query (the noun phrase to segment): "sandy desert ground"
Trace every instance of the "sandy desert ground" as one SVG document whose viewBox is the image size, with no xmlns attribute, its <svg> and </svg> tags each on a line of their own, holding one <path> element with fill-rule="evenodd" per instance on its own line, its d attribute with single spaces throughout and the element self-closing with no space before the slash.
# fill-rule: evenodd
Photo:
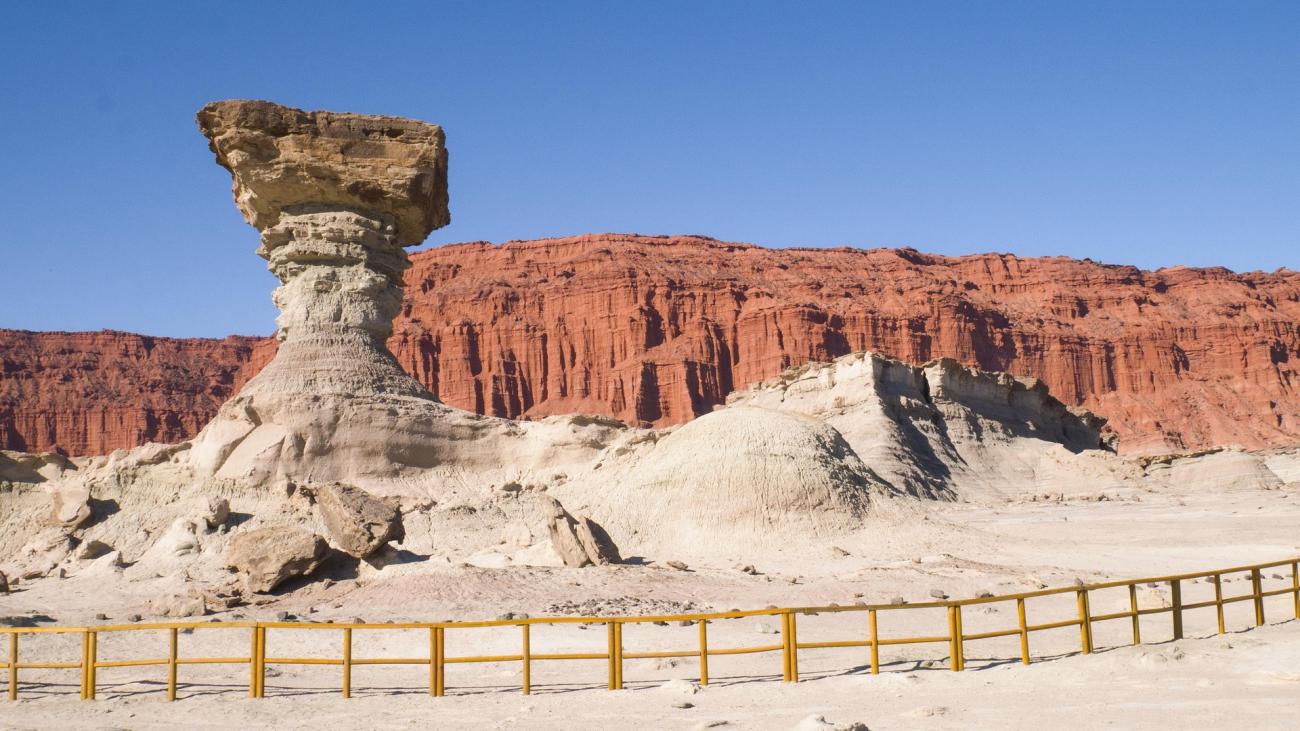
<svg viewBox="0 0 1300 731">
<path fill-rule="evenodd" d="M 1014 637 L 969 643 L 965 673 L 947 669 L 945 644 L 882 649 L 882 674 L 870 676 L 864 649 L 804 650 L 800 655 L 801 683 L 781 683 L 779 653 L 711 659 L 711 685 L 697 688 L 695 661 L 628 660 L 625 691 L 605 691 L 603 661 L 536 663 L 533 696 L 520 696 L 518 663 L 451 667 L 446 698 L 427 697 L 422 667 L 368 667 L 355 671 L 352 699 L 340 698 L 338 668 L 276 668 L 268 679 L 266 699 L 248 699 L 245 668 L 186 667 L 182 669 L 180 701 L 165 703 L 161 667 L 101 671 L 100 701 L 76 701 L 75 670 L 26 671 L 23 698 L 2 708 L 4 728 L 117 728 L 204 727 L 398 727 L 422 723 L 475 728 L 626 728 L 634 723 L 657 728 L 820 728 L 809 716 L 823 716 L 832 726 L 861 722 L 871 728 L 1054 727 L 1294 728 L 1300 720 L 1300 628 L 1290 596 L 1266 601 L 1269 626 L 1254 629 L 1248 602 L 1228 606 L 1228 634 L 1217 637 L 1213 609 L 1188 612 L 1185 639 L 1174 643 L 1167 613 L 1143 618 L 1144 646 L 1132 647 L 1126 619 L 1097 625 L 1095 654 L 1078 655 L 1078 631 L 1071 628 L 1033 634 L 1034 664 L 1021 666 Z M 835 543 L 851 555 L 839 556 L 826 545 L 787 546 L 749 576 L 724 559 L 683 572 L 651 564 L 579 569 L 455 568 L 348 585 L 308 584 L 269 603 L 219 614 L 216 619 L 271 619 L 284 610 L 308 621 L 347 621 L 358 615 L 415 621 L 492 618 L 484 609 L 512 595 L 512 610 L 542 616 L 562 602 L 592 602 L 609 612 L 675 611 L 888 601 L 895 596 L 925 602 L 932 587 L 956 596 L 1023 591 L 1039 586 L 1194 571 L 1300 556 L 1300 511 L 1293 487 L 1206 492 L 1192 487 L 1115 493 L 1105 502 L 1088 495 L 1000 506 L 946 505 L 917 523 L 861 533 Z M 60 606 L 60 624 L 95 623 L 94 613 L 124 611 L 131 597 L 114 591 L 107 583 L 40 581 L 0 599 L 0 614 L 21 615 Z M 423 632 L 357 631 L 355 656 L 419 656 L 427 651 Z M 604 628 L 569 626 L 536 630 L 533 651 L 603 651 Z M 849 613 L 803 618 L 800 642 L 864 636 L 863 615 Z M 448 640 L 448 654 L 516 652 L 517 630 L 469 630 Z M 647 625 L 626 628 L 625 645 L 641 650 L 692 647 L 695 629 Z M 234 656 L 246 651 L 246 630 L 206 631 L 182 638 L 182 653 Z M 742 619 L 711 624 L 711 646 L 766 644 L 767 621 Z M 881 634 L 944 634 L 942 609 L 890 614 Z M 295 655 L 338 655 L 339 633 L 312 631 L 292 638 Z M 967 613 L 966 632 L 1015 626 L 1014 605 Z M 101 655 L 155 657 L 165 649 L 165 635 L 153 632 L 152 647 L 128 647 L 116 638 L 101 643 Z M 76 638 L 24 643 L 28 658 L 66 656 Z M 1030 604 L 1037 622 L 1070 617 L 1073 600 Z M 1125 609 L 1126 594 L 1100 592 L 1093 598 L 1094 613 Z M 1141 606 L 1168 606 L 1168 589 L 1142 586 Z M 1210 584 L 1194 581 L 1183 590 L 1186 603 L 1212 597 Z M 1290 573 L 1265 576 L 1265 590 L 1290 585 Z M 1247 592 L 1248 579 L 1224 582 L 1225 595 Z"/>
</svg>

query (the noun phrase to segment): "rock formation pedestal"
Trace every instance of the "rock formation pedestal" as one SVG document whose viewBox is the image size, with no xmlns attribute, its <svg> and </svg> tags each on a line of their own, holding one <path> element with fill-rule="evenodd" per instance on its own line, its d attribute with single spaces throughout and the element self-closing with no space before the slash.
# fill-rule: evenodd
<svg viewBox="0 0 1300 731">
<path fill-rule="evenodd" d="M 405 466 L 429 467 L 436 459 L 427 452 L 427 433 L 434 416 L 446 411 L 429 391 L 402 370 L 384 344 L 402 304 L 402 276 L 410 264 L 403 247 L 420 243 L 432 230 L 449 223 L 446 180 L 447 156 L 441 127 L 402 118 L 302 111 L 260 101 L 226 101 L 210 104 L 198 113 L 199 125 L 221 165 L 232 172 L 234 198 L 245 219 L 262 232 L 259 253 L 282 284 L 275 292 L 279 348 L 273 361 L 225 405 L 194 442 L 192 461 L 201 472 L 227 477 L 333 479 L 367 473 L 391 473 Z"/>
</svg>

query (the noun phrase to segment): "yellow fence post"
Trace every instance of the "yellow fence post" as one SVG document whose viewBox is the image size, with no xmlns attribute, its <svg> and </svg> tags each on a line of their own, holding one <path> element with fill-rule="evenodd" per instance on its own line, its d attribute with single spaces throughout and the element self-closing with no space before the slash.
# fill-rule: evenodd
<svg viewBox="0 0 1300 731">
<path fill-rule="evenodd" d="M 954 671 L 960 671 L 964 669 L 964 639 L 963 635 L 961 605 L 953 604 L 948 607 L 949 615 L 950 639 L 950 669 Z"/>
<path fill-rule="evenodd" d="M 89 662 L 89 631 L 87 630 L 82 632 L 82 651 L 80 667 L 81 674 L 80 687 L 80 697 L 83 701 L 87 699 L 87 669 Z"/>
<path fill-rule="evenodd" d="M 1181 581 L 1178 579 L 1174 579 L 1169 582 L 1171 590 L 1172 602 L 1171 610 L 1173 630 L 1173 639 L 1178 640 L 1183 639 L 1183 616 L 1181 592 Z"/>
<path fill-rule="evenodd" d="M 438 696 L 438 627 L 429 626 L 429 696 Z"/>
<path fill-rule="evenodd" d="M 709 681 L 708 670 L 707 627 L 708 620 L 701 619 L 698 624 L 699 646 L 700 682 L 700 686 L 707 686 Z"/>
<path fill-rule="evenodd" d="M 1265 622 L 1265 618 L 1262 591 L 1262 580 L 1260 568 L 1255 568 L 1251 570 L 1252 592 L 1254 599 L 1254 604 L 1256 623 L 1257 626 L 1262 626 Z"/>
<path fill-rule="evenodd" d="M 1224 608 L 1221 581 L 1221 574 L 1214 574 L 1213 579 L 1215 594 L 1215 603 L 1217 620 L 1218 634 L 1224 634 L 1226 630 L 1225 625 Z"/>
<path fill-rule="evenodd" d="M 879 674 L 879 648 L 878 625 L 877 610 L 873 608 L 869 610 L 869 623 L 871 647 L 871 670 L 872 674 Z"/>
<path fill-rule="evenodd" d="M 1080 630 L 1081 636 L 1081 650 L 1083 654 L 1089 654 L 1093 651 L 1091 621 L 1088 591 L 1085 587 L 1077 590 L 1077 598 Z"/>
<path fill-rule="evenodd" d="M 1137 645 L 1141 644 L 1141 626 L 1136 583 L 1130 583 L 1127 588 L 1129 594 L 1131 617 L 1133 644 Z"/>
<path fill-rule="evenodd" d="M 1031 660 L 1030 656 L 1029 635 L 1026 612 L 1026 603 L 1023 597 L 1016 598 L 1020 646 L 1022 663 L 1026 665 L 1030 664 Z"/>
<path fill-rule="evenodd" d="M 97 677 L 97 632 L 91 631 L 89 634 L 89 663 L 87 669 L 87 699 L 92 700 L 96 699 Z"/>
<path fill-rule="evenodd" d="M 615 623 L 615 650 L 616 654 L 615 673 L 615 689 L 624 689 L 623 672 L 623 642 L 622 638 L 623 624 L 621 621 Z"/>
<path fill-rule="evenodd" d="M 8 693 L 8 699 L 12 701 L 17 700 L 19 651 L 18 632 L 9 632 Z"/>
<path fill-rule="evenodd" d="M 267 635 L 267 628 L 260 625 L 258 627 L 258 636 L 256 670 L 256 698 L 264 698 L 265 692 L 265 670 Z"/>
<path fill-rule="evenodd" d="M 167 700 L 170 702 L 176 700 L 177 676 L 178 644 L 178 631 L 176 627 L 171 627 L 169 630 L 169 646 L 168 665 L 167 688 Z"/>
<path fill-rule="evenodd" d="M 791 682 L 799 682 L 798 652 L 798 643 L 797 614 L 792 612 L 789 614 L 790 628 L 790 672 Z"/>
<path fill-rule="evenodd" d="M 609 690 L 615 689 L 615 635 L 614 624 L 611 620 L 606 622 L 607 632 L 607 645 L 608 673 L 607 686 Z"/>
<path fill-rule="evenodd" d="M 256 698 L 256 677 L 258 646 L 258 628 L 254 625 L 250 630 L 249 674 L 249 698 Z"/>
<path fill-rule="evenodd" d="M 1294 603 L 1295 617 L 1300 620 L 1300 562 L 1293 561 L 1291 566 L 1292 568 L 1292 590 L 1294 598 Z"/>
<path fill-rule="evenodd" d="M 445 662 L 446 646 L 445 627 L 438 627 L 436 630 L 436 658 L 435 665 L 436 679 L 435 696 L 440 697 L 445 696 L 445 689 L 446 685 L 445 678 L 446 669 Z"/>
<path fill-rule="evenodd" d="M 783 665 L 783 682 L 789 682 L 790 678 L 790 661 L 789 638 L 789 613 L 782 613 L 781 616 L 782 659 Z"/>
<path fill-rule="evenodd" d="M 352 628 L 346 626 L 343 630 L 343 663 L 342 696 L 345 698 L 351 698 L 352 662 Z"/>
<path fill-rule="evenodd" d="M 531 692 L 531 656 L 530 633 L 530 624 L 526 622 L 521 624 L 522 636 L 522 693 L 528 696 Z"/>
</svg>

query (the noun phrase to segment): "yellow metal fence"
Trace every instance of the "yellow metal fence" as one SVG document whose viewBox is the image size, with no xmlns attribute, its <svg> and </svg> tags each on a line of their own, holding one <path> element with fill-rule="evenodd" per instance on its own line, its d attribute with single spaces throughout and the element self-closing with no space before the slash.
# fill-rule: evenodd
<svg viewBox="0 0 1300 731">
<path fill-rule="evenodd" d="M 832 648 L 867 648 L 871 673 L 879 673 L 881 646 L 946 643 L 950 670 L 964 670 L 967 642 L 1018 636 L 1021 662 L 1031 663 L 1031 633 L 1078 626 L 1080 652 L 1093 652 L 1095 624 L 1125 619 L 1131 623 L 1133 645 L 1142 643 L 1140 617 L 1164 613 L 1171 614 L 1173 639 L 1182 639 L 1185 612 L 1214 608 L 1220 635 L 1226 631 L 1224 607 L 1237 602 L 1253 602 L 1255 626 L 1265 624 L 1265 598 L 1292 595 L 1294 617 L 1300 620 L 1300 558 L 1194 573 L 1045 589 L 1017 594 L 905 604 L 803 607 L 636 617 L 554 617 L 484 621 L 416 623 L 185 622 L 82 627 L 0 628 L 0 636 L 6 636 L 8 653 L 0 668 L 7 671 L 7 699 L 18 699 L 21 671 L 32 669 L 79 670 L 81 699 L 95 699 L 100 669 L 146 666 L 165 667 L 167 700 L 176 700 L 180 665 L 245 665 L 249 697 L 264 698 L 268 665 L 320 665 L 340 667 L 342 696 L 351 697 L 353 667 L 367 665 L 426 665 L 429 695 L 442 696 L 446 691 L 446 665 L 469 663 L 522 663 L 522 693 L 532 692 L 532 664 L 545 661 L 605 661 L 608 666 L 608 689 L 623 689 L 625 660 L 653 658 L 693 658 L 699 663 L 699 683 L 708 685 L 710 657 L 780 652 L 784 682 L 799 681 L 799 651 Z M 353 658 L 353 632 L 368 630 L 426 630 L 429 655 L 416 658 Z M 530 634 L 533 626 L 565 624 L 604 625 L 606 640 L 603 651 L 579 653 L 533 653 Z M 623 642 L 624 625 L 671 621 L 690 622 L 697 626 L 695 644 L 686 650 L 628 651 Z M 446 656 L 447 632 L 490 627 L 518 627 L 520 634 L 519 653 L 506 655 Z M 268 654 L 268 637 L 274 630 L 310 630 L 342 633 L 342 658 L 285 657 Z M 756 646 L 720 647 L 709 645 L 709 627 L 712 622 L 749 617 L 780 618 L 780 642 Z M 799 616 L 849 612 L 866 614 L 865 636 L 855 639 L 807 642 L 798 640 Z M 946 609 L 948 633 L 940 636 L 880 637 L 878 615 L 918 609 Z M 247 630 L 248 654 L 235 657 L 182 657 L 178 641 L 182 632 Z M 102 659 L 98 647 L 101 634 L 165 632 L 168 650 L 167 657 L 123 660 Z M 81 654 L 78 660 L 61 662 L 23 662 L 19 647 L 22 636 L 50 634 L 81 636 Z M 963 607 L 1013 602 L 1016 606 L 1016 627 L 969 633 L 963 630 Z M 1077 612 L 1066 619 L 1030 624 L 1026 606 L 1031 600 L 1074 593 Z M 1127 588 L 1129 610 L 1094 615 L 1089 596 L 1098 590 Z M 1139 607 L 1138 586 L 1145 584 L 1169 585 L 1170 606 Z M 1213 585 L 1215 599 L 1191 603 L 1182 602 L 1182 583 L 1204 578 Z M 1290 569 L 1290 586 L 1264 591 L 1263 570 L 1284 568 Z M 1252 591 L 1224 597 L 1223 577 L 1247 573 Z"/>
</svg>

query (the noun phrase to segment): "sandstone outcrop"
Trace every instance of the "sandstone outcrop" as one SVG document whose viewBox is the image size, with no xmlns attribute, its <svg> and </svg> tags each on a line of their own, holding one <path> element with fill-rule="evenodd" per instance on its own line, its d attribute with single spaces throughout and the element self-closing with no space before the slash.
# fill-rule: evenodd
<svg viewBox="0 0 1300 731">
<path fill-rule="evenodd" d="M 356 558 L 369 557 L 392 541 L 400 542 L 405 536 L 401 513 L 395 504 L 376 497 L 357 487 L 339 484 L 330 484 L 315 489 L 315 498 L 329 536 L 340 550 Z"/>
<path fill-rule="evenodd" d="M 227 566 L 241 575 L 248 591 L 266 594 L 290 579 L 308 575 L 316 569 L 328 553 L 328 546 L 322 538 L 305 529 L 293 526 L 269 526 L 242 531 L 232 538 L 227 548 L 225 560 Z"/>
<path fill-rule="evenodd" d="M 549 536 L 550 546 L 566 566 L 574 568 L 623 562 L 617 548 L 604 530 L 588 518 L 584 516 L 575 519 L 558 501 L 549 496 L 543 496 L 538 510 Z"/>
<path fill-rule="evenodd" d="M 447 223 L 446 154 L 441 127 L 401 118 L 301 111 L 261 101 L 229 101 L 210 104 L 198 113 L 198 122 L 220 164 L 232 173 L 234 199 L 247 221 L 262 232 L 259 253 L 282 284 L 275 292 L 278 350 L 272 361 L 219 410 L 195 441 L 192 461 L 203 472 L 229 477 L 331 477 L 399 468 L 421 447 L 419 435 L 438 408 L 432 394 L 402 370 L 384 345 L 402 302 L 403 273 L 410 265 L 403 247 L 421 242 L 431 230 Z"/>
<path fill-rule="evenodd" d="M 1150 454 L 1232 444 L 1255 448 L 1300 444 L 1300 399 L 1293 386 L 1300 377 L 1300 273 L 1283 270 L 1271 274 L 1177 267 L 1152 271 L 1063 258 L 1025 258 L 1001 254 L 948 257 L 901 249 L 770 249 L 697 237 L 594 235 L 540 241 L 446 246 L 413 254 L 405 304 L 387 344 L 403 368 L 448 405 L 508 418 L 585 412 L 661 426 L 688 421 L 723 402 L 729 393 L 808 361 L 828 361 L 854 351 L 873 350 L 917 365 L 948 356 L 968 366 L 1038 378 L 1064 403 L 1105 415 L 1123 453 Z M 272 340 L 183 341 L 108 333 L 0 333 L 0 446 L 31 451 L 61 448 L 78 455 L 191 436 L 267 360 Z"/>
<path fill-rule="evenodd" d="M 62 527 L 67 530 L 74 530 L 88 523 L 92 517 L 89 488 L 83 484 L 74 482 L 67 482 L 59 485 L 51 492 L 51 508 L 47 520 L 48 524 Z"/>
</svg>

